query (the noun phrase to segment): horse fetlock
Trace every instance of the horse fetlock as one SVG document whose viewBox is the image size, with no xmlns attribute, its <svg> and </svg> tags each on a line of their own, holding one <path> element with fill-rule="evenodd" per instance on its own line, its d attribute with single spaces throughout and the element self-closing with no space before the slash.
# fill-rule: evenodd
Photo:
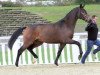
<svg viewBox="0 0 100 75">
<path fill-rule="evenodd" d="M 32 62 L 34 65 L 37 61 L 36 57 L 35 59 L 34 57 Z"/>
<path fill-rule="evenodd" d="M 58 66 L 58 64 L 59 63 L 55 62 L 55 65 Z"/>
<path fill-rule="evenodd" d="M 79 61 L 82 57 L 82 55 L 79 55 L 78 57 Z"/>
<path fill-rule="evenodd" d="M 83 52 L 83 51 L 81 51 L 80 53 L 82 56 Z"/>
</svg>

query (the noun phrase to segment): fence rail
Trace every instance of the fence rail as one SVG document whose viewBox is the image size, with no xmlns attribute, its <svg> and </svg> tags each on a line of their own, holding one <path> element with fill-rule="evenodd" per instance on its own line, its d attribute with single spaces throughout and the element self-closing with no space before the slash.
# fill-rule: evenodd
<svg viewBox="0 0 100 75">
<path fill-rule="evenodd" d="M 9 50 L 8 46 L 7 45 L 8 41 L 10 37 L 10 36 L 8 37 L 0 37 L 0 65 L 14 65 L 15 63 L 17 52 L 20 47 L 21 47 L 22 43 L 23 39 L 22 41 L 22 36 L 19 37 L 15 43 L 12 49 L 13 50 Z M 34 49 L 34 51 L 38 56 L 37 62 L 34 64 L 53 64 L 55 59 L 56 58 L 59 45 L 57 44 L 48 44 L 44 43 L 44 44 Z M 67 44 L 63 51 L 62 52 L 62 53 L 58 62 L 61 63 L 79 63 L 80 61 L 78 60 L 79 50 L 78 46 L 74 45 Z M 19 64 L 22 65 L 28 65 L 32 64 L 33 58 L 33 57 L 26 49 L 25 53 L 24 51 L 20 58 Z M 80 42 L 81 43 L 83 52 L 85 52 L 86 48 L 86 40 L 87 34 L 85 33 L 75 33 L 74 36 L 74 38 L 72 38 Z M 100 55 L 98 52 L 96 55 L 97 59 L 95 61 L 93 58 L 91 54 L 88 57 L 86 61 L 87 62 L 100 62 Z M 96 46 L 93 47 L 96 48 Z"/>
</svg>

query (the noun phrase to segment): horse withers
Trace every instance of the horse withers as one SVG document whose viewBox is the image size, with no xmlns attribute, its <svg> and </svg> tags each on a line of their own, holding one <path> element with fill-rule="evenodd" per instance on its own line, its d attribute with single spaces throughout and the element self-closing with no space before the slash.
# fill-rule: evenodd
<svg viewBox="0 0 100 75">
<path fill-rule="evenodd" d="M 78 58 L 80 59 L 82 56 L 83 50 L 82 52 L 81 44 L 79 42 L 72 39 L 73 38 L 74 30 L 76 23 L 78 19 L 81 19 L 87 22 L 89 21 L 89 17 L 85 9 L 84 10 L 84 5 L 80 4 L 80 6 L 73 9 L 63 18 L 57 22 L 56 23 L 44 24 L 36 24 L 29 26 L 20 28 L 12 34 L 11 38 L 9 40 L 8 45 L 11 50 L 14 43 L 20 34 L 23 34 L 23 44 L 19 50 L 18 51 L 15 65 L 18 67 L 19 58 L 20 56 L 23 52 L 23 51 L 27 49 L 34 57 L 34 58 L 38 58 L 38 56 L 33 52 L 33 48 L 37 47 L 41 45 L 45 42 L 45 43 L 56 44 L 60 44 L 56 59 L 55 58 L 55 63 L 58 67 L 58 59 L 61 54 L 62 51 L 66 44 L 74 44 L 78 45 L 80 54 Z"/>
</svg>

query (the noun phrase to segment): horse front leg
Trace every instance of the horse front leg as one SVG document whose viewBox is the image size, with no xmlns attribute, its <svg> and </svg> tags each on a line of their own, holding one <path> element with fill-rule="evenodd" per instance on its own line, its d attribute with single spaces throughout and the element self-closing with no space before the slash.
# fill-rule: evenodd
<svg viewBox="0 0 100 75">
<path fill-rule="evenodd" d="M 81 45 L 78 41 L 72 40 L 68 43 L 71 44 L 75 44 L 79 47 L 79 51 L 80 55 L 78 57 L 79 61 L 82 57 L 83 52 L 81 46 Z"/>
<path fill-rule="evenodd" d="M 57 56 L 55 61 L 55 65 L 59 66 L 58 65 L 58 60 L 60 56 L 62 51 L 66 44 L 62 43 L 64 44 L 60 44 L 59 49 L 57 53 Z"/>
</svg>

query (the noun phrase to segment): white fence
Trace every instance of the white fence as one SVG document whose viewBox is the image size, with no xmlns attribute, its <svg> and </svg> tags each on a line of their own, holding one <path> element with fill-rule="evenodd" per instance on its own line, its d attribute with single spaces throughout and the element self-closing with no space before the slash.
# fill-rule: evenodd
<svg viewBox="0 0 100 75">
<path fill-rule="evenodd" d="M 15 63 L 17 52 L 20 47 L 21 47 L 22 43 L 22 37 L 19 37 L 15 43 L 11 52 L 11 49 L 10 51 L 7 45 L 8 41 L 10 37 L 0 37 L 0 65 L 14 65 Z M 38 56 L 37 62 L 34 64 L 53 64 L 57 54 L 58 48 L 58 44 L 48 44 L 44 43 L 44 44 L 38 47 L 33 50 Z M 79 50 L 78 46 L 74 45 L 67 44 L 62 53 L 58 62 L 61 63 L 79 63 L 80 61 L 78 60 Z M 22 65 L 28 65 L 32 64 L 33 58 L 33 56 L 26 50 L 22 55 L 20 58 L 19 64 Z M 85 52 L 86 48 L 86 40 L 87 34 L 85 33 L 75 33 L 74 38 L 72 38 L 80 42 L 81 43 L 83 52 Z M 87 62 L 100 62 L 100 58 L 99 58 L 100 56 L 98 52 L 96 55 L 97 59 L 95 60 L 93 59 L 91 53 L 88 57 L 86 61 Z M 93 47 L 96 48 L 96 46 Z"/>
</svg>

